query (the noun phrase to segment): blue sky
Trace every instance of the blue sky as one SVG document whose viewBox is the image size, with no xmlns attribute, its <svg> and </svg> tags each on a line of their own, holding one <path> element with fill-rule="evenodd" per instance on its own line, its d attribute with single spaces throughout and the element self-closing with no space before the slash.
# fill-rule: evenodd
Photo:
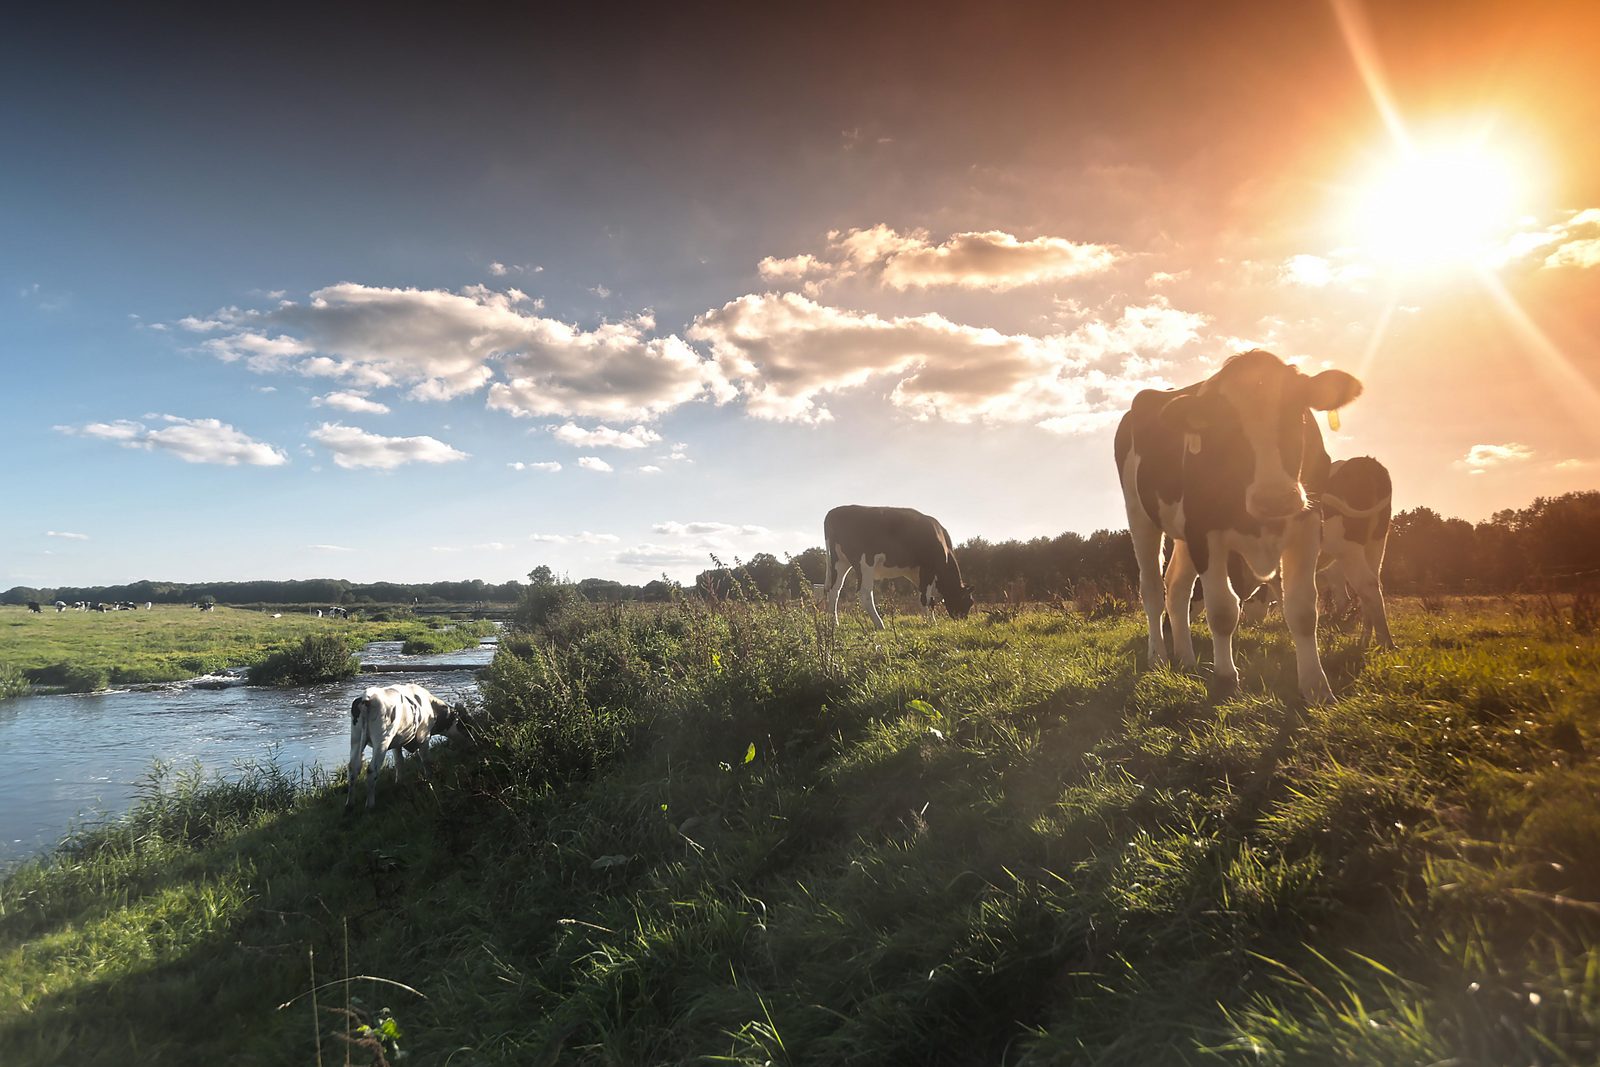
<svg viewBox="0 0 1600 1067">
<path fill-rule="evenodd" d="M 0 45 L 0 360 L 6 396 L 0 586 L 333 576 L 366 581 L 520 577 L 540 562 L 575 576 L 691 578 L 715 554 L 792 553 L 819 542 L 821 514 L 840 502 L 907 504 L 938 515 L 956 536 L 998 539 L 1122 525 L 1110 454 L 1111 427 L 1135 390 L 1196 381 L 1232 352 L 1258 344 L 1313 367 L 1341 365 L 1368 383 L 1329 450 L 1379 455 L 1394 471 L 1398 503 L 1479 518 L 1542 495 L 1600 485 L 1596 379 L 1600 217 L 1594 17 L 1579 5 L 1415 4 L 1400 12 L 1344 3 L 1285 11 L 1138 4 L 1086 16 L 1021 5 L 987 13 L 935 6 L 757 14 L 713 5 L 589 22 L 584 14 L 371 20 L 349 13 L 193 22 L 123 16 L 24 23 Z M 1395 166 L 1444 160 L 1406 201 Z"/>
</svg>

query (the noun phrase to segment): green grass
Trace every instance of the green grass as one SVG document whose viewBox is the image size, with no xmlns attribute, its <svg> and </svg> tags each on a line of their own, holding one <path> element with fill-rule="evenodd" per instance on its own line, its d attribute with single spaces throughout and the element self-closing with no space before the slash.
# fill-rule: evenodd
<svg viewBox="0 0 1600 1067">
<path fill-rule="evenodd" d="M 414 634 L 406 639 L 401 650 L 404 655 L 435 654 L 476 647 L 482 638 L 498 633 L 499 628 L 493 621 L 481 620 L 449 624 L 424 630 Z"/>
<path fill-rule="evenodd" d="M 23 607 L 0 606 L 0 667 L 22 672 L 35 684 L 87 691 L 106 686 L 179 680 L 262 661 L 275 650 L 299 645 L 305 636 L 336 633 L 355 647 L 370 640 L 404 639 L 425 629 L 419 622 L 375 623 L 286 613 L 276 620 L 267 613 L 220 607 L 205 613 L 193 608 L 161 605 L 151 611 L 30 613 Z"/>
<path fill-rule="evenodd" d="M 849 618 L 836 634 L 805 609 L 743 605 L 567 610 L 538 636 L 509 636 L 484 682 L 486 725 L 473 752 L 435 761 L 435 785 L 382 783 L 375 814 L 342 816 L 340 782 L 293 779 L 267 766 L 237 785 L 166 775 L 124 824 L 85 835 L 0 884 L 0 1063 L 317 1063 L 339 1061 L 347 1007 L 371 1024 L 386 1010 L 419 1063 L 1414 1064 L 1593 1063 L 1600 1054 L 1600 765 L 1600 646 L 1559 617 L 1483 600 L 1439 612 L 1395 604 L 1396 652 L 1362 652 L 1347 635 L 1325 634 L 1325 657 L 1339 700 L 1328 707 L 1300 707 L 1288 637 L 1275 628 L 1240 636 L 1241 696 L 1212 705 L 1202 679 L 1167 670 L 1140 673 L 1142 623 L 1027 611 L 1008 621 L 898 621 L 878 635 Z"/>
</svg>

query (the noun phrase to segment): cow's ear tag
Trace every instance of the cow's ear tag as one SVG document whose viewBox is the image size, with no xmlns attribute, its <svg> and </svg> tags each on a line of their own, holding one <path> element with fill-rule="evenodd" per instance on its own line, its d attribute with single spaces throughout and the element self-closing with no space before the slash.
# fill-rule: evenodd
<svg viewBox="0 0 1600 1067">
<path fill-rule="evenodd" d="M 1333 432 L 1339 432 L 1341 423 L 1339 413 L 1337 409 L 1330 409 L 1327 413 L 1327 419 L 1329 430 Z"/>
<path fill-rule="evenodd" d="M 1191 454 L 1198 455 L 1201 451 L 1201 437 L 1199 433 L 1193 432 L 1185 433 L 1185 443 L 1187 451 Z"/>
</svg>

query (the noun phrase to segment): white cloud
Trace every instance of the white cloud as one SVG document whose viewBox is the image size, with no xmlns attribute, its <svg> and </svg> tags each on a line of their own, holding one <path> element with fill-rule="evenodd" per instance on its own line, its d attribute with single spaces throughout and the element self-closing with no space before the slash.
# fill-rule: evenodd
<svg viewBox="0 0 1600 1067">
<path fill-rule="evenodd" d="M 1324 288 L 1333 284 L 1346 285 L 1360 282 L 1373 276 L 1371 268 L 1361 264 L 1336 262 L 1327 258 L 1308 254 L 1296 254 L 1285 261 L 1279 272 L 1280 284 L 1308 288 Z"/>
<path fill-rule="evenodd" d="M 613 467 L 605 461 L 597 457 L 581 457 L 578 461 L 578 466 L 583 469 L 603 473 L 609 473 L 613 471 Z"/>
<path fill-rule="evenodd" d="M 1049 282 L 1060 282 L 1102 273 L 1126 257 L 1116 247 L 1046 236 L 1023 240 L 1000 230 L 958 233 L 935 245 L 924 230 L 903 234 L 881 223 L 869 228 L 829 232 L 825 257 L 804 253 L 788 258 L 766 257 L 757 266 L 762 278 L 778 282 L 811 278 L 804 291 L 815 296 L 822 281 L 840 281 L 863 273 L 876 276 L 885 285 L 899 290 L 945 286 L 996 291 Z"/>
<path fill-rule="evenodd" d="M 648 474 L 656 474 L 662 472 L 662 468 L 655 465 L 645 465 L 638 468 L 639 473 Z"/>
<path fill-rule="evenodd" d="M 312 544 L 304 547 L 314 551 L 328 553 L 349 553 L 354 551 L 354 549 L 343 546 L 328 544 Z"/>
<path fill-rule="evenodd" d="M 1548 269 L 1555 269 L 1564 267 L 1586 269 L 1600 265 L 1600 239 L 1587 238 L 1564 243 L 1544 260 L 1543 266 Z"/>
<path fill-rule="evenodd" d="M 1187 279 L 1192 272 L 1188 269 L 1176 272 L 1156 271 L 1147 278 L 1146 283 L 1149 287 L 1156 288 Z"/>
<path fill-rule="evenodd" d="M 621 539 L 617 535 L 606 533 L 599 533 L 588 531 L 583 531 L 576 534 L 568 535 L 545 533 L 529 534 L 529 540 L 542 543 L 565 544 L 585 544 L 594 545 L 619 543 Z"/>
<path fill-rule="evenodd" d="M 365 394 L 347 391 L 334 391 L 318 397 L 314 397 L 311 402 L 313 406 L 330 406 L 354 413 L 387 414 L 391 411 L 387 405 L 368 399 Z"/>
<path fill-rule="evenodd" d="M 609 447 L 627 450 L 639 449 L 661 441 L 661 435 L 642 425 L 636 425 L 625 431 L 615 430 L 602 425 L 588 431 L 570 422 L 552 430 L 553 436 L 562 443 L 577 447 Z"/>
<path fill-rule="evenodd" d="M 491 262 L 488 266 L 488 270 L 491 275 L 497 276 L 505 276 L 508 272 L 508 267 L 504 264 L 497 261 Z"/>
<path fill-rule="evenodd" d="M 1489 469 L 1511 463 L 1526 461 L 1534 457 L 1534 451 L 1526 446 L 1514 442 L 1501 445 L 1491 444 L 1477 444 L 1472 446 L 1463 458 L 1457 462 L 1457 466 L 1466 468 L 1471 474 L 1481 474 Z"/>
<path fill-rule="evenodd" d="M 822 305 L 797 294 L 750 294 L 700 316 L 688 332 L 691 338 L 708 343 L 726 378 L 740 387 L 751 415 L 774 420 L 825 421 L 833 417 L 822 402 L 826 396 L 875 382 L 876 389 L 891 384 L 890 401 L 918 418 L 937 417 L 952 421 L 1053 422 L 1049 428 L 1070 432 L 1088 428 L 1070 420 L 1123 410 L 1139 387 L 1166 384 L 1154 377 L 1157 360 L 1196 340 L 1206 317 L 1176 309 L 1159 296 L 1146 305 L 1125 307 L 1117 318 L 1086 321 L 1068 333 L 1037 336 L 962 325 L 935 314 L 893 319 Z"/>
<path fill-rule="evenodd" d="M 710 563 L 708 552 L 696 551 L 681 546 L 659 545 L 651 543 L 642 543 L 617 554 L 614 558 L 617 563 L 628 566 L 654 568 L 688 566 L 698 564 L 709 567 Z"/>
<path fill-rule="evenodd" d="M 206 319 L 189 318 L 187 328 L 212 334 L 200 346 L 223 361 L 241 362 L 251 371 L 333 378 L 359 388 L 408 387 L 414 399 L 444 400 L 490 387 L 488 406 L 514 414 L 644 420 L 702 396 L 724 401 L 734 395 L 715 368 L 676 336 L 650 337 L 655 322 L 647 315 L 587 330 L 536 314 L 538 303 L 516 288 L 501 292 L 476 284 L 457 292 L 376 287 L 344 282 L 314 291 L 305 302 L 285 301 L 268 310 L 224 308 Z"/>
<path fill-rule="evenodd" d="M 87 541 L 91 539 L 89 535 L 80 533 L 63 531 L 52 531 L 46 531 L 46 536 L 56 538 L 79 541 Z"/>
<path fill-rule="evenodd" d="M 655 523 L 652 527 L 653 532 L 677 537 L 714 535 L 719 536 L 735 535 L 740 536 L 770 536 L 773 531 L 760 525 L 746 524 L 741 525 L 714 521 L 696 521 L 685 523 L 673 521 Z"/>
<path fill-rule="evenodd" d="M 518 471 L 529 470 L 543 472 L 558 472 L 563 468 L 559 462 L 536 462 L 524 463 L 519 461 L 507 464 L 512 469 Z"/>
<path fill-rule="evenodd" d="M 611 289 L 602 284 L 588 288 L 588 292 L 602 299 L 606 299 L 613 295 Z"/>
<path fill-rule="evenodd" d="M 326 423 L 310 433 L 310 437 L 332 452 L 336 465 L 348 469 L 392 469 L 411 462 L 436 464 L 464 460 L 468 455 L 430 436 L 386 437 L 337 423 Z"/>
<path fill-rule="evenodd" d="M 159 419 L 167 425 L 153 429 L 138 421 L 120 420 L 109 423 L 91 423 L 81 427 L 57 426 L 58 432 L 116 442 L 126 448 L 170 452 L 186 462 L 234 466 L 239 465 L 276 466 L 288 463 L 288 455 L 282 450 L 255 440 L 231 426 L 215 419 L 188 419 L 170 415 L 148 415 L 149 420 Z"/>
</svg>

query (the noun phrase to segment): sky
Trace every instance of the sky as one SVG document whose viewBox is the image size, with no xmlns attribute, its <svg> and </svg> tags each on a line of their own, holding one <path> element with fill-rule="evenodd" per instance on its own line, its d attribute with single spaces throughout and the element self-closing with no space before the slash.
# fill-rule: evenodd
<svg viewBox="0 0 1600 1067">
<path fill-rule="evenodd" d="M 959 543 L 1122 527 L 1125 518 L 1111 455 L 1113 427 L 1136 391 L 1198 382 L 1234 352 L 1262 346 L 1310 371 L 1337 366 L 1360 376 L 1366 391 L 1324 435 L 1333 456 L 1374 454 L 1392 470 L 1398 510 L 1422 505 L 1473 520 L 1600 481 L 1600 15 L 1590 3 L 1298 3 L 655 5 L 551 12 L 456 6 L 415 17 L 380 8 L 179 15 L 35 11 L 12 19 L 0 47 L 0 454 L 0 587 L 336 577 L 357 581 L 510 580 L 542 564 L 573 577 L 688 580 L 711 563 L 819 545 L 822 515 L 841 502 L 913 506 L 941 518 Z"/>
</svg>

